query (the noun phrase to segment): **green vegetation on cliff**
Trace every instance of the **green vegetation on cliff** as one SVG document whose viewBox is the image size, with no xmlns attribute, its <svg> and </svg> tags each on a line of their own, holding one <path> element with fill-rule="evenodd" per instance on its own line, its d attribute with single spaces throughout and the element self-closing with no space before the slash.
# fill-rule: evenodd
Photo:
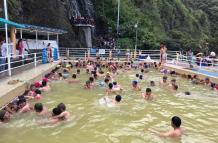
<svg viewBox="0 0 218 143">
<path fill-rule="evenodd" d="M 120 19 L 120 43 L 121 47 L 126 47 L 133 48 L 135 40 L 134 41 L 135 33 L 134 24 L 139 22 L 139 46 L 142 48 L 157 48 L 160 42 L 165 42 L 168 46 L 169 49 L 181 49 L 186 50 L 190 48 L 197 50 L 199 47 L 204 48 L 206 43 L 208 42 L 211 49 L 218 49 L 217 44 L 218 34 L 218 30 L 217 26 L 218 22 L 218 0 L 197 0 L 193 1 L 187 0 L 121 0 Z M 117 0 L 95 0 L 95 4 L 97 17 L 103 21 L 107 27 L 112 27 L 114 33 L 116 30 L 117 6 Z"/>
</svg>

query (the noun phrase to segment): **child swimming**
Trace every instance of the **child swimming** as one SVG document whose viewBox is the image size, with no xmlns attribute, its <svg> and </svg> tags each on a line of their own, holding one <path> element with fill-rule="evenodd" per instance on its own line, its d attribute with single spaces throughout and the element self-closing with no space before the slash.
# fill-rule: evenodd
<svg viewBox="0 0 218 143">
<path fill-rule="evenodd" d="M 150 88 L 147 88 L 145 93 L 142 93 L 142 97 L 146 100 L 148 101 L 153 100 L 153 97 L 152 92 Z"/>
<path fill-rule="evenodd" d="M 42 105 L 44 104 L 41 103 L 37 103 L 34 105 L 34 109 L 37 114 L 37 115 L 41 116 L 45 116 L 48 115 L 48 111 L 46 107 Z"/>
<path fill-rule="evenodd" d="M 5 123 L 9 121 L 10 121 L 11 117 L 11 115 L 8 111 L 2 110 L 0 112 L 0 121 L 1 123 Z"/>
<path fill-rule="evenodd" d="M 152 130 L 150 130 L 151 132 L 156 134 L 162 137 L 170 137 L 174 138 L 177 137 L 181 137 L 183 134 L 184 130 L 180 127 L 182 122 L 181 123 L 181 119 L 179 117 L 175 116 L 173 117 L 172 117 L 171 121 L 171 125 L 173 128 L 173 129 L 167 132 L 165 132 L 163 133 Z"/>
<path fill-rule="evenodd" d="M 141 90 L 140 86 L 139 86 L 137 81 L 133 81 L 132 84 L 132 89 L 136 91 L 140 91 Z"/>
<path fill-rule="evenodd" d="M 72 79 L 68 79 L 68 83 L 70 84 L 77 83 L 80 81 L 76 79 L 77 77 L 76 73 L 75 75 L 74 73 L 72 76 Z"/>
</svg>

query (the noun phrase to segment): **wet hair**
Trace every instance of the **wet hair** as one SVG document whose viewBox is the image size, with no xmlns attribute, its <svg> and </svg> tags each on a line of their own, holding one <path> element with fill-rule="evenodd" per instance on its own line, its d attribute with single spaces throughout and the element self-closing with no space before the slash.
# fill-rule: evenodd
<svg viewBox="0 0 218 143">
<path fill-rule="evenodd" d="M 76 77 L 76 74 L 73 74 L 72 77 L 74 79 L 76 79 L 77 75 Z"/>
<path fill-rule="evenodd" d="M 35 92 L 37 94 L 41 94 L 41 91 L 38 89 L 36 89 Z"/>
<path fill-rule="evenodd" d="M 34 110 L 39 113 L 43 111 L 43 104 L 41 103 L 36 103 L 34 106 Z"/>
<path fill-rule="evenodd" d="M 192 76 L 190 75 L 186 76 L 189 78 L 187 79 L 192 79 Z"/>
<path fill-rule="evenodd" d="M 163 76 L 163 80 L 167 80 L 168 77 L 167 76 Z"/>
<path fill-rule="evenodd" d="M 57 108 L 59 108 L 62 112 L 66 110 L 66 107 L 64 103 L 59 103 L 61 104 L 58 104 Z"/>
<path fill-rule="evenodd" d="M 6 113 L 6 111 L 2 110 L 0 112 L 0 121 L 4 122 L 2 121 L 4 121 L 4 117 Z"/>
<path fill-rule="evenodd" d="M 144 71 L 144 69 L 141 69 L 141 73 L 145 72 Z"/>
<path fill-rule="evenodd" d="M 140 75 L 139 78 L 141 81 L 143 79 L 143 75 Z"/>
<path fill-rule="evenodd" d="M 110 90 L 111 89 L 113 88 L 113 84 L 111 83 L 110 82 L 108 86 Z"/>
<path fill-rule="evenodd" d="M 56 107 L 57 108 L 53 108 L 52 112 L 52 116 L 56 116 L 61 114 L 62 111 L 58 108 Z"/>
<path fill-rule="evenodd" d="M 19 105 L 23 103 L 26 103 L 26 99 L 24 98 L 20 99 L 19 99 L 17 103 L 17 105 Z"/>
<path fill-rule="evenodd" d="M 113 82 L 113 85 L 117 85 L 117 82 Z"/>
<path fill-rule="evenodd" d="M 104 74 L 104 71 L 100 70 L 99 72 L 100 74 Z"/>
<path fill-rule="evenodd" d="M 86 85 L 92 83 L 89 81 L 90 80 L 86 81 Z"/>
<path fill-rule="evenodd" d="M 211 83 L 211 88 L 215 88 L 216 86 L 216 84 L 215 83 Z"/>
<path fill-rule="evenodd" d="M 59 77 L 63 77 L 62 73 L 58 73 Z"/>
<path fill-rule="evenodd" d="M 80 74 L 80 69 L 77 69 L 77 74 Z"/>
<path fill-rule="evenodd" d="M 151 90 L 150 88 L 147 88 L 146 91 L 147 94 L 149 92 L 150 94 Z"/>
<path fill-rule="evenodd" d="M 137 85 L 139 83 L 137 81 L 133 81 L 132 84 Z"/>
<path fill-rule="evenodd" d="M 109 79 L 107 78 L 103 81 L 106 83 L 110 82 L 109 81 Z"/>
<path fill-rule="evenodd" d="M 171 122 L 173 126 L 173 127 L 178 128 L 180 127 L 181 123 L 182 123 L 180 118 L 176 116 L 174 116 L 173 118 L 172 116 Z"/>
<path fill-rule="evenodd" d="M 173 85 L 174 90 L 178 90 L 178 85 Z"/>
<path fill-rule="evenodd" d="M 186 90 L 185 95 L 191 95 L 191 94 L 188 90 L 187 92 Z"/>
<path fill-rule="evenodd" d="M 89 80 L 91 83 L 94 82 L 94 78 L 92 77 L 90 77 Z"/>
<path fill-rule="evenodd" d="M 46 81 L 42 81 L 41 86 L 42 87 L 43 87 L 47 86 L 47 82 Z"/>
<path fill-rule="evenodd" d="M 118 103 L 119 102 L 122 100 L 122 97 L 119 95 L 116 95 L 115 99 Z"/>
<path fill-rule="evenodd" d="M 139 76 L 139 74 L 136 74 L 137 79 Z"/>
<path fill-rule="evenodd" d="M 65 68 L 63 71 L 64 73 L 68 73 L 68 72 Z"/>
<path fill-rule="evenodd" d="M 150 81 L 150 86 L 155 86 L 155 82 L 154 81 Z"/>
</svg>

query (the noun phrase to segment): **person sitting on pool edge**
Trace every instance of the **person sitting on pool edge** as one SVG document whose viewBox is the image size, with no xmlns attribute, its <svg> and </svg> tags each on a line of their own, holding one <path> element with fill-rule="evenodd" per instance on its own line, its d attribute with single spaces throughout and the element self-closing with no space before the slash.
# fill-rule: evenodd
<svg viewBox="0 0 218 143">
<path fill-rule="evenodd" d="M 140 86 L 139 86 L 137 81 L 133 81 L 132 84 L 132 89 L 136 91 L 140 91 L 141 90 Z"/>
<path fill-rule="evenodd" d="M 78 83 L 80 81 L 76 79 L 78 77 L 76 76 L 78 75 L 74 74 L 72 75 L 72 79 L 69 79 L 68 82 L 69 84 Z"/>
<path fill-rule="evenodd" d="M 142 93 L 142 96 L 145 100 L 149 101 L 153 100 L 153 97 L 152 92 L 150 88 L 147 88 L 145 93 Z"/>
<path fill-rule="evenodd" d="M 167 132 L 165 132 L 163 133 L 152 130 L 150 130 L 151 132 L 156 134 L 162 137 L 170 137 L 174 138 L 177 137 L 181 137 L 184 131 L 180 126 L 181 126 L 181 122 L 182 123 L 180 118 L 176 116 L 172 117 L 171 121 L 171 125 L 173 128 L 174 129 Z"/>
<path fill-rule="evenodd" d="M 40 103 L 37 103 L 34 105 L 34 109 L 37 114 L 37 115 L 44 116 L 48 115 L 48 111 L 46 107 L 42 105 L 44 104 Z"/>
</svg>

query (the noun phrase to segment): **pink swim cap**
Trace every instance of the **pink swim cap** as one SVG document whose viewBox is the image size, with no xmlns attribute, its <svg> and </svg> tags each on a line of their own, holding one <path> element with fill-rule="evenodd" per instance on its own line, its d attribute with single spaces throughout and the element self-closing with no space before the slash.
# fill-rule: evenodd
<svg viewBox="0 0 218 143">
<path fill-rule="evenodd" d="M 34 85 L 37 89 L 38 88 L 42 85 L 38 82 L 35 82 Z"/>
<path fill-rule="evenodd" d="M 48 82 L 48 78 L 43 78 L 42 82 L 43 81 Z"/>
</svg>

